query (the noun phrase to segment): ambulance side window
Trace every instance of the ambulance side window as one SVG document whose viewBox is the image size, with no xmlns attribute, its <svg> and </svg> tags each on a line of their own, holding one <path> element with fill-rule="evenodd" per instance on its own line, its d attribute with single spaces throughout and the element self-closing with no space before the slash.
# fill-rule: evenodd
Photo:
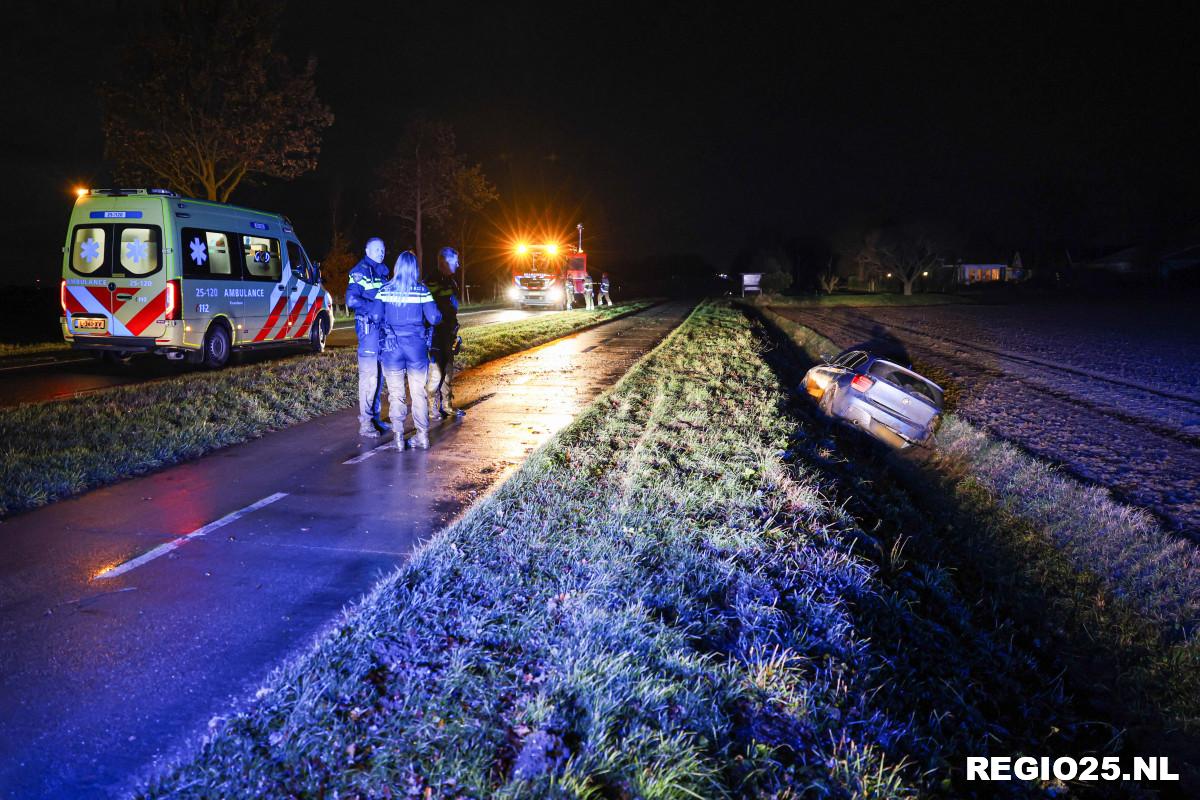
<svg viewBox="0 0 1200 800">
<path fill-rule="evenodd" d="M 314 283 L 315 279 L 314 270 L 305 253 L 298 243 L 291 241 L 287 241 L 286 246 L 288 257 L 292 272 L 297 277 L 301 280 L 307 283 Z"/>
<path fill-rule="evenodd" d="M 240 270 L 235 269 L 235 259 L 231 244 L 232 238 L 228 233 L 191 228 L 185 228 L 181 230 L 183 274 L 187 277 L 214 279 L 240 280 Z"/>
<path fill-rule="evenodd" d="M 89 276 L 107 276 L 111 274 L 111 268 L 108 263 L 108 231 L 106 226 L 78 226 L 75 231 L 72 241 L 70 257 L 71 270 L 77 274 Z"/>
<path fill-rule="evenodd" d="M 128 226 L 120 228 L 118 247 L 118 259 L 121 270 L 127 275 L 138 276 L 150 275 L 158 271 L 161 263 L 161 232 L 157 226 L 135 227 Z"/>
<path fill-rule="evenodd" d="M 246 280 L 278 281 L 282 275 L 280 247 L 277 239 L 246 235 L 242 236 Z"/>
</svg>

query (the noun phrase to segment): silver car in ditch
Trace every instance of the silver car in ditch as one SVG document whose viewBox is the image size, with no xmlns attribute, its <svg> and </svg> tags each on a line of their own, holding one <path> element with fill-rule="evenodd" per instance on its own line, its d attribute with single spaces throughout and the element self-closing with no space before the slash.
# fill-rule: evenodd
<svg viewBox="0 0 1200 800">
<path fill-rule="evenodd" d="M 943 392 L 940 387 L 910 369 L 862 350 L 850 350 L 809 370 L 804 379 L 804 390 L 814 398 L 824 412 L 863 430 L 880 440 L 898 448 L 927 443 L 935 430 L 943 405 Z"/>
</svg>

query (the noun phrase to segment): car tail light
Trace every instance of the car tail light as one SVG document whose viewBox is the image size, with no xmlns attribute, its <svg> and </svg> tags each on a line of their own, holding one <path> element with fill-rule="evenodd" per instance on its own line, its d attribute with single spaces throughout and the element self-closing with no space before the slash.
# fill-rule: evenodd
<svg viewBox="0 0 1200 800">
<path fill-rule="evenodd" d="M 873 385 L 875 380 L 865 375 L 859 374 L 851 382 L 851 386 L 855 389 L 861 392 L 867 392 Z"/>
<path fill-rule="evenodd" d="M 66 279 L 60 279 L 60 304 L 62 308 L 64 317 L 68 315 L 67 302 L 66 303 L 67 284 Z"/>
<path fill-rule="evenodd" d="M 167 282 L 166 289 L 166 302 L 163 316 L 165 320 L 175 320 L 180 318 L 178 313 L 179 309 L 179 281 L 176 279 Z"/>
</svg>

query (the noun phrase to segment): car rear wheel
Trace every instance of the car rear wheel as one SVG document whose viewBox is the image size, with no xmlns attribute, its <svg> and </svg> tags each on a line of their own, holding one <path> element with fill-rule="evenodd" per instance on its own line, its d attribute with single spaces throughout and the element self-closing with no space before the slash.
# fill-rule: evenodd
<svg viewBox="0 0 1200 800">
<path fill-rule="evenodd" d="M 224 325 L 217 323 L 211 326 L 206 334 L 204 342 L 203 359 L 204 366 L 210 369 L 219 369 L 225 366 L 230 358 L 231 346 L 229 331 Z"/>
<path fill-rule="evenodd" d="M 310 330 L 310 349 L 317 354 L 325 351 L 328 333 L 328 329 L 324 317 L 319 316 L 314 321 Z"/>
</svg>

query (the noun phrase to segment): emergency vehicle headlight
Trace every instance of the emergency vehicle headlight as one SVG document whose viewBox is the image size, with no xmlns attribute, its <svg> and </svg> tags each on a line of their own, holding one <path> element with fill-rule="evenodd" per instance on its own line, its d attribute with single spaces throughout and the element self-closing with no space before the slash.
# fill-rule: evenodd
<svg viewBox="0 0 1200 800">
<path fill-rule="evenodd" d="M 508 290 L 508 295 L 511 300 L 519 300 L 521 296 L 521 291 L 515 286 L 511 286 Z"/>
<path fill-rule="evenodd" d="M 550 255 L 556 255 L 558 251 L 557 245 L 552 243 L 545 246 L 546 252 Z"/>
<path fill-rule="evenodd" d="M 526 253 L 528 249 L 526 243 L 517 243 L 515 250 L 517 254 L 522 255 Z"/>
</svg>

